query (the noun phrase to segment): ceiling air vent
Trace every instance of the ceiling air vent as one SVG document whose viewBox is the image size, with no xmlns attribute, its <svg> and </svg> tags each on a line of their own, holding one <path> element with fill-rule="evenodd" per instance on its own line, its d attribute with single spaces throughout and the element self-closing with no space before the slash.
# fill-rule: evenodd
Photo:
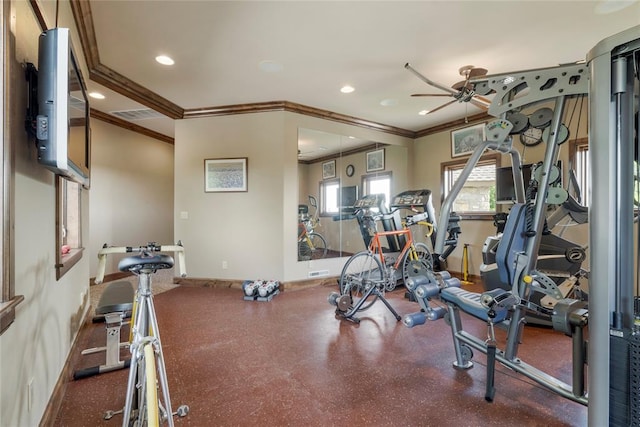
<svg viewBox="0 0 640 427">
<path fill-rule="evenodd" d="M 129 110 L 113 111 L 110 113 L 124 120 L 132 121 L 150 119 L 161 118 L 165 117 L 165 116 L 152 109 L 137 109 L 135 110 Z"/>
</svg>

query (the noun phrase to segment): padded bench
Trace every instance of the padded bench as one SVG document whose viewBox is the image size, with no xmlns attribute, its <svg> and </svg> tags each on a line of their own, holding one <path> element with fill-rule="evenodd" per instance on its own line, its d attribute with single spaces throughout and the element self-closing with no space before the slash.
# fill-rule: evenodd
<svg viewBox="0 0 640 427">
<path fill-rule="evenodd" d="M 106 324 L 106 346 L 87 349 L 82 351 L 83 355 L 96 353 L 104 351 L 106 354 L 106 360 L 105 364 L 80 370 L 74 373 L 74 379 L 80 379 L 106 372 L 127 368 L 130 364 L 130 360 L 120 361 L 120 348 L 128 346 L 127 342 L 121 343 L 121 329 L 124 319 L 130 317 L 133 308 L 134 292 L 132 284 L 127 281 L 119 281 L 107 285 L 100 298 L 97 306 L 95 312 L 94 322 L 104 320 Z"/>
</svg>

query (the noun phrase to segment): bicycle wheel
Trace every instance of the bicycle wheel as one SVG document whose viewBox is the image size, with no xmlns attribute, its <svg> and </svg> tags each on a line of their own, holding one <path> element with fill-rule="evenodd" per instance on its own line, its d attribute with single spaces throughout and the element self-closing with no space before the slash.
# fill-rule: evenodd
<svg viewBox="0 0 640 427">
<path fill-rule="evenodd" d="M 312 252 L 310 247 L 308 243 L 307 242 L 306 238 L 302 238 L 302 239 L 298 241 L 298 261 L 303 261 L 310 260 L 312 255 Z"/>
<path fill-rule="evenodd" d="M 320 259 L 325 257 L 327 253 L 327 246 L 325 238 L 321 235 L 316 233 L 312 233 L 308 235 L 308 236 L 311 241 L 313 248 L 311 251 L 311 259 Z"/>
<path fill-rule="evenodd" d="M 415 243 L 415 257 L 410 256 L 411 252 L 407 252 L 402 267 L 403 280 L 406 287 L 406 282 L 408 278 L 426 274 L 426 272 L 433 272 L 433 259 L 431 253 L 425 243 Z"/>
<path fill-rule="evenodd" d="M 339 282 L 341 295 L 349 295 L 350 297 L 352 306 L 356 305 L 370 286 L 377 286 L 383 283 L 384 271 L 381 263 L 378 258 L 367 251 L 362 251 L 350 257 L 343 268 Z M 368 309 L 377 300 L 377 296 L 374 295 L 369 302 L 364 303 L 359 310 L 360 311 Z"/>
</svg>

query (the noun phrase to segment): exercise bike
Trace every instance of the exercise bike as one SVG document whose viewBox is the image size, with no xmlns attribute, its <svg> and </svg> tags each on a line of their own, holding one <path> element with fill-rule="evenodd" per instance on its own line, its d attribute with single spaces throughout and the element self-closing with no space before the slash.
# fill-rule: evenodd
<svg viewBox="0 0 640 427">
<path fill-rule="evenodd" d="M 124 408 L 116 411 L 107 411 L 103 418 L 107 420 L 119 413 L 123 414 L 122 426 L 167 425 L 173 427 L 173 415 L 186 416 L 189 411 L 189 406 L 181 405 L 174 415 L 172 411 L 167 378 L 159 330 L 156 317 L 151 286 L 151 276 L 161 269 L 168 269 L 174 267 L 174 259 L 170 256 L 159 252 L 177 252 L 180 272 L 182 277 L 186 276 L 184 249 L 180 242 L 176 245 L 162 246 L 150 241 L 146 246 L 132 247 L 110 247 L 106 245 L 98 252 L 98 270 L 95 281 L 100 284 L 104 278 L 107 254 L 134 254 L 120 260 L 118 267 L 119 271 L 134 273 L 138 278 L 138 288 L 136 292 L 132 317 L 130 350 L 131 360 Z"/>
</svg>

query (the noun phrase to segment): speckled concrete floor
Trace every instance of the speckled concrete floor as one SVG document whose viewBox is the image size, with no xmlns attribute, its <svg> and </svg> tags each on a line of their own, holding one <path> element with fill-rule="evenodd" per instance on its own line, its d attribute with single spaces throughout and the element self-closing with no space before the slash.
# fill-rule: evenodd
<svg viewBox="0 0 640 427">
<path fill-rule="evenodd" d="M 380 301 L 364 314 L 360 325 L 338 320 L 326 299 L 334 287 L 323 286 L 281 293 L 269 302 L 243 301 L 241 290 L 180 286 L 155 297 L 174 409 L 181 404 L 189 404 L 191 411 L 186 418 L 175 418 L 177 426 L 439 426 L 586 426 L 587 408 L 551 393 L 505 367 L 498 367 L 494 403 L 484 401 L 486 357 L 480 353 L 474 356 L 475 367 L 467 372 L 453 369 L 454 356 L 450 330 L 442 320 L 411 329 L 399 324 Z M 101 419 L 104 411 L 123 407 L 127 371 L 118 371 L 67 383 L 64 401 L 56 420 L 57 426 L 118 426 L 122 420 L 119 415 L 108 421 Z M 526 329 L 519 355 L 522 359 L 567 381 L 571 379 L 571 339 L 547 329 L 531 327 Z M 82 332 L 81 347 L 93 346 L 104 340 L 104 326 L 88 324 Z M 418 306 L 403 298 L 403 291 L 388 294 L 390 302 L 401 315 L 416 311 Z M 487 333 L 485 324 L 464 316 L 465 329 L 481 337 Z M 91 366 L 90 358 L 77 356 L 74 362 L 77 367 Z M 504 333 L 498 332 L 499 345 L 504 345 Z"/>
</svg>

